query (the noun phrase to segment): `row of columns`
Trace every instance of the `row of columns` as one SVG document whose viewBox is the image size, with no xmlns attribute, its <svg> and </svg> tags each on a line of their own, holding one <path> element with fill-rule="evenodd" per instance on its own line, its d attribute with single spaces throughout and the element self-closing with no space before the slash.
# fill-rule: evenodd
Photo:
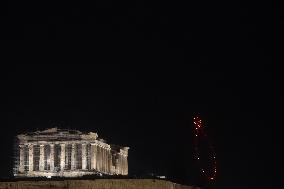
<svg viewBox="0 0 284 189">
<path fill-rule="evenodd" d="M 91 144 L 91 154 L 95 154 L 92 156 L 91 157 L 91 169 L 94 169 L 101 172 L 109 173 L 113 173 L 112 169 L 112 158 L 111 149 L 106 147 L 101 146 L 95 143 L 93 144 Z"/>
<path fill-rule="evenodd" d="M 119 165 L 117 166 L 116 167 L 116 174 L 127 175 L 128 175 L 128 164 L 127 157 L 126 155 L 122 153 L 118 153 L 118 156 L 116 165 Z"/>
<path fill-rule="evenodd" d="M 118 153 L 116 158 L 115 165 L 113 165 L 112 155 L 110 147 L 101 146 L 96 143 L 91 143 L 90 152 L 89 151 L 90 157 L 90 166 L 91 170 L 95 170 L 106 173 L 128 175 L 128 169 L 127 156 L 123 154 Z M 66 144 L 63 143 L 59 145 L 61 149 L 60 156 L 60 169 L 61 171 L 65 170 L 65 164 Z M 34 163 L 33 159 L 34 151 L 33 144 L 29 144 L 28 149 L 29 171 L 33 171 Z M 87 145 L 83 143 L 82 146 L 82 170 L 88 170 L 87 161 Z M 42 143 L 40 146 L 39 153 L 40 157 L 39 158 L 39 171 L 44 171 L 44 146 Z M 20 145 L 20 157 L 19 172 L 25 172 L 24 168 L 25 164 L 24 159 L 24 151 L 25 145 Z M 54 171 L 54 144 L 48 144 L 50 147 L 50 156 L 49 160 L 50 170 L 48 171 Z M 75 144 L 73 142 L 71 150 L 71 170 L 75 170 L 76 168 Z"/>
</svg>

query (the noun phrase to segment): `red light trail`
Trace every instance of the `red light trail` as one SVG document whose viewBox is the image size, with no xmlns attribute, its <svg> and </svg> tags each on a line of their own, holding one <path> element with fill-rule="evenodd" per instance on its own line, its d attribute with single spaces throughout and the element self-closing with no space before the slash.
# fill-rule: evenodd
<svg viewBox="0 0 284 189">
<path fill-rule="evenodd" d="M 217 169 L 217 164 L 215 151 L 212 144 L 210 142 L 204 129 L 202 124 L 202 120 L 198 117 L 194 117 L 193 119 L 194 127 L 194 144 L 195 158 L 197 162 L 202 176 L 206 178 L 207 180 L 211 181 L 216 179 Z M 208 152 L 208 155 L 204 155 L 202 152 L 204 145 L 203 146 L 201 145 L 205 143 L 206 143 L 206 148 L 209 148 L 205 151 Z"/>
</svg>

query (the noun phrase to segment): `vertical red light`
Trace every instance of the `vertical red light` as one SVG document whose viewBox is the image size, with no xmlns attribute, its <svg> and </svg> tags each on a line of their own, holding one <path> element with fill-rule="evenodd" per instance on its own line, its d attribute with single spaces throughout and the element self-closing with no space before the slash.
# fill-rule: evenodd
<svg viewBox="0 0 284 189">
<path fill-rule="evenodd" d="M 195 148 L 194 146 L 195 152 L 195 158 L 199 166 L 200 172 L 204 179 L 205 177 L 206 179 L 207 180 L 211 181 L 215 180 L 217 172 L 217 168 L 216 155 L 213 146 L 210 142 L 205 132 L 202 124 L 202 120 L 197 116 L 193 118 L 194 128 L 194 142 Z M 206 140 L 208 144 L 208 153 L 210 157 L 206 157 L 213 162 L 209 163 L 212 164 L 208 169 L 203 165 L 202 164 L 202 160 L 205 158 L 200 156 L 200 150 L 198 146 L 199 146 L 199 139 Z"/>
</svg>

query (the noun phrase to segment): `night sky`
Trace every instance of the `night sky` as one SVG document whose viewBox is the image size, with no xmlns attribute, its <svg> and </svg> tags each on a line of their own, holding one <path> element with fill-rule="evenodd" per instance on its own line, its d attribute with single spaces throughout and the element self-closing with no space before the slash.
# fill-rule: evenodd
<svg viewBox="0 0 284 189">
<path fill-rule="evenodd" d="M 155 4 L 149 4 L 143 1 L 126 4 L 120 3 L 105 2 L 90 6 L 67 8 L 17 8 L 1 7 L 2 32 L 1 37 L 9 40 L 2 54 L 8 56 L 0 61 L 7 65 L 1 68 L 0 122 L 1 126 L 0 139 L 1 154 L 0 159 L 0 177 L 11 177 L 13 146 L 13 137 L 22 132 L 39 130 L 58 125 L 62 127 L 76 129 L 87 132 L 94 131 L 107 142 L 129 146 L 129 172 L 133 175 L 142 175 L 153 173 L 166 176 L 177 182 L 188 184 L 203 183 L 193 159 L 193 116 L 200 115 L 204 122 L 204 127 L 217 153 L 218 171 L 214 188 L 269 188 L 275 183 L 274 170 L 278 168 L 277 158 L 280 151 L 274 143 L 281 144 L 277 131 L 281 125 L 278 121 L 281 116 L 281 69 L 274 66 L 282 62 L 278 55 L 281 50 L 278 46 L 282 42 L 280 9 L 272 9 L 270 4 L 258 4 L 238 2 L 230 3 Z"/>
</svg>

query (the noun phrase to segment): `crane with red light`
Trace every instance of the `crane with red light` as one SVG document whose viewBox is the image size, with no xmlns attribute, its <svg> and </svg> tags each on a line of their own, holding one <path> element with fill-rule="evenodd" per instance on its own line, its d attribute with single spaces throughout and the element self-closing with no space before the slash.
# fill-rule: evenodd
<svg viewBox="0 0 284 189">
<path fill-rule="evenodd" d="M 203 178 L 210 181 L 214 181 L 216 179 L 217 171 L 217 167 L 216 154 L 214 149 L 213 146 L 208 138 L 206 133 L 204 129 L 202 121 L 200 117 L 197 116 L 193 118 L 194 130 L 194 149 L 195 155 L 194 153 L 195 161 L 196 159 L 201 174 Z M 202 152 L 206 151 L 206 153 Z"/>
</svg>

